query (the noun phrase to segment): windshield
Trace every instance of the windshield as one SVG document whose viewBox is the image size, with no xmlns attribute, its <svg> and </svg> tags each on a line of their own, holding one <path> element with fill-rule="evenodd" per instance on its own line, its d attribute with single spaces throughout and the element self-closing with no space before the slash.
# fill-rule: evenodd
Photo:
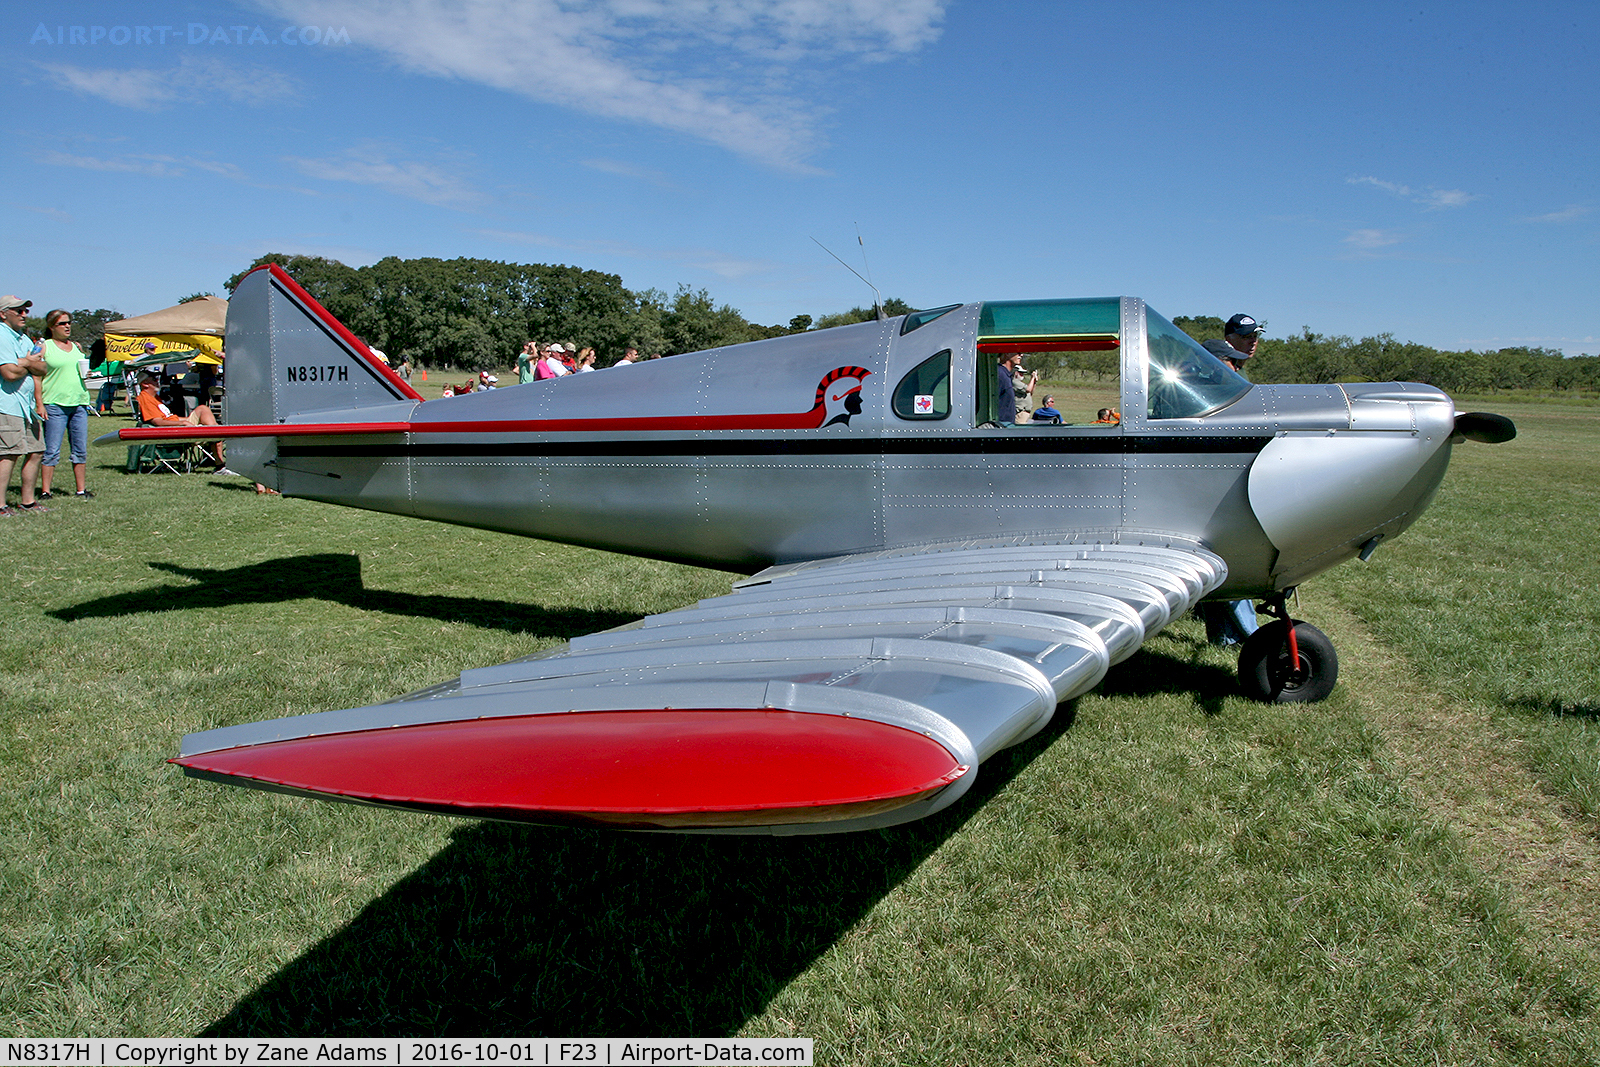
<svg viewBox="0 0 1600 1067">
<path fill-rule="evenodd" d="M 1188 418 L 1208 414 L 1236 401 L 1250 388 L 1250 383 L 1182 331 L 1147 306 L 1146 315 L 1148 358 L 1148 417 L 1152 419 Z"/>
</svg>

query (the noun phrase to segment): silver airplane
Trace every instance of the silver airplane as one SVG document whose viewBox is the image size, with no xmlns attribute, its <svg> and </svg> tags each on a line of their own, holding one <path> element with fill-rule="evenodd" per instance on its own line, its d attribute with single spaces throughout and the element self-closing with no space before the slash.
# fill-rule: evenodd
<svg viewBox="0 0 1600 1067">
<path fill-rule="evenodd" d="M 1406 530 L 1431 502 L 1457 441 L 1507 441 L 1515 428 L 1499 415 L 1457 412 L 1444 392 L 1419 384 L 1251 385 L 1137 298 L 975 302 L 426 403 L 275 264 L 247 275 L 229 305 L 225 427 L 121 430 L 123 440 L 229 438 L 229 466 L 288 495 L 741 572 L 732 592 L 379 704 L 190 733 L 174 761 L 193 777 L 301 795 L 474 817 L 688 832 L 823 833 L 889 826 L 941 811 L 971 788 L 983 759 L 1042 730 L 1061 703 L 1087 691 L 1163 626 L 1204 599 L 1260 598 L 1272 619 L 1243 647 L 1239 673 L 1246 692 L 1263 700 L 1320 700 L 1335 684 L 1337 656 L 1322 632 L 1289 616 L 1284 598 L 1303 581 Z M 1015 424 L 1001 420 L 998 361 L 1008 353 L 1100 351 L 1120 367 L 1120 424 Z"/>
</svg>

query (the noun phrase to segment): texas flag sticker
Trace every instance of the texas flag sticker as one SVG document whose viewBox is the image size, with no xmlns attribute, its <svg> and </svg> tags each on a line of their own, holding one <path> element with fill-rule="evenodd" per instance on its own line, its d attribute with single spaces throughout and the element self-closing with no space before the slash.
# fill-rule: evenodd
<svg viewBox="0 0 1600 1067">
<path fill-rule="evenodd" d="M 931 395 L 919 395 L 914 396 L 913 406 L 915 414 L 932 414 L 934 407 L 934 397 Z"/>
</svg>

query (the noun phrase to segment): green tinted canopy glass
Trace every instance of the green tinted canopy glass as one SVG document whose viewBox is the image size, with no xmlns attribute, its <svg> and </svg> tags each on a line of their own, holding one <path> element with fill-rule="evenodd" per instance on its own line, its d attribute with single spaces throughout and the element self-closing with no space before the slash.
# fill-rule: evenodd
<svg viewBox="0 0 1600 1067">
<path fill-rule="evenodd" d="M 989 301 L 983 303 L 978 333 L 979 338 L 1034 337 L 1113 336 L 1120 334 L 1120 299 L 1113 297 L 1027 301 Z"/>
</svg>

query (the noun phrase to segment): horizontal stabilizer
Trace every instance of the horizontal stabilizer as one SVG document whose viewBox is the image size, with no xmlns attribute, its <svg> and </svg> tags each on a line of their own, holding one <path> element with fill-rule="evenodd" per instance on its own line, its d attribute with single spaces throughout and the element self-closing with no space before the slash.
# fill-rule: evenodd
<svg viewBox="0 0 1600 1067">
<path fill-rule="evenodd" d="M 412 424 L 405 422 L 355 422 L 351 423 L 323 423 L 263 425 L 169 426 L 145 426 L 124 428 L 96 438 L 96 444 L 118 441 L 209 441 L 222 439 L 344 436 L 401 434 L 412 430 Z"/>
</svg>

